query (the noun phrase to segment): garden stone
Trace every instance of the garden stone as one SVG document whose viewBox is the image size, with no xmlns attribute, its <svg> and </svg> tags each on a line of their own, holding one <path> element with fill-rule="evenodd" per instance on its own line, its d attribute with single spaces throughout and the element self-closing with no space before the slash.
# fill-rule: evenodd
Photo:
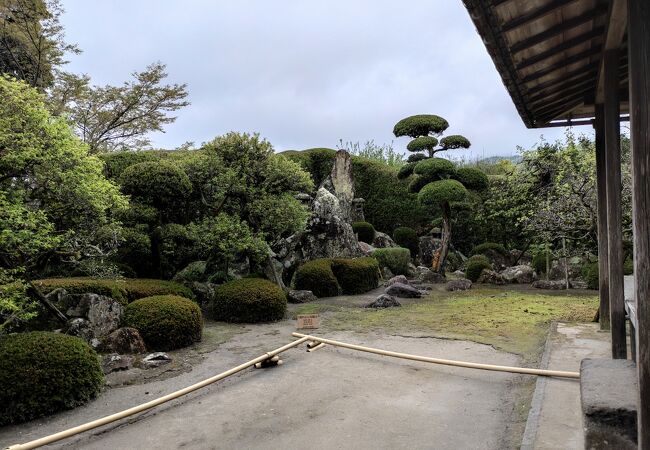
<svg viewBox="0 0 650 450">
<path fill-rule="evenodd" d="M 464 279 L 460 279 L 449 281 L 446 285 L 446 290 L 449 291 L 461 291 L 470 289 L 472 285 L 472 282 L 468 279 L 466 279 L 462 278 Z"/>
<path fill-rule="evenodd" d="M 306 303 L 317 300 L 316 294 L 315 296 L 312 291 L 308 290 L 290 290 L 287 295 L 288 303 Z"/>
<path fill-rule="evenodd" d="M 150 354 L 149 354 L 143 358 L 140 362 L 140 366 L 145 369 L 155 368 L 160 366 L 166 364 L 170 363 L 172 359 L 167 353 L 161 352 L 155 352 Z"/>
<path fill-rule="evenodd" d="M 480 276 L 478 280 L 479 283 L 499 285 L 503 285 L 506 284 L 506 280 L 501 274 L 489 269 L 483 269 Z"/>
<path fill-rule="evenodd" d="M 532 265 L 532 255 L 526 251 L 521 255 L 521 250 L 513 249 L 509 251 L 510 256 L 510 260 L 514 263 L 521 265 Z"/>
<path fill-rule="evenodd" d="M 376 231 L 375 233 L 375 237 L 372 244 L 375 248 L 384 248 L 399 247 L 393 240 L 390 236 L 385 233 Z"/>
<path fill-rule="evenodd" d="M 407 263 L 407 274 L 412 277 L 416 276 L 417 272 L 417 268 L 412 262 L 408 262 L 410 263 Z"/>
<path fill-rule="evenodd" d="M 400 283 L 402 284 L 409 285 L 410 284 L 406 277 L 403 275 L 399 275 L 391 278 L 384 284 L 384 287 L 388 287 L 396 283 Z"/>
<path fill-rule="evenodd" d="M 496 270 L 500 271 L 511 265 L 510 264 L 510 255 L 509 253 L 505 255 L 496 250 L 492 249 L 486 249 L 482 254 L 488 258 L 493 265 Z"/>
<path fill-rule="evenodd" d="M 532 267 L 525 265 L 516 265 L 518 266 L 509 267 L 503 270 L 501 274 L 505 280 L 509 283 L 529 284 L 536 280 L 536 275 Z"/>
<path fill-rule="evenodd" d="M 424 283 L 437 284 L 446 282 L 446 279 L 444 275 L 438 273 L 428 269 L 426 272 L 420 272 L 418 275 L 418 280 Z"/>
<path fill-rule="evenodd" d="M 361 241 L 359 241 L 359 247 L 362 253 L 366 256 L 368 256 L 372 254 L 376 249 L 376 248 L 371 245 Z"/>
<path fill-rule="evenodd" d="M 538 280 L 534 282 L 530 285 L 534 288 L 540 289 L 557 290 L 561 290 L 566 289 L 566 285 L 565 281 L 561 280 Z"/>
<path fill-rule="evenodd" d="M 215 293 L 215 288 L 217 285 L 212 283 L 206 282 L 193 282 L 190 287 L 192 291 L 195 295 L 198 302 L 201 306 L 205 306 L 210 304 L 213 301 Z"/>
<path fill-rule="evenodd" d="M 419 252 L 421 263 L 425 266 L 429 267 L 432 265 L 433 257 L 434 253 L 439 250 L 442 244 L 440 239 L 429 236 L 423 236 L 419 238 Z"/>
<path fill-rule="evenodd" d="M 457 277 L 464 278 L 465 276 L 465 272 L 461 270 L 456 270 L 451 274 Z"/>
<path fill-rule="evenodd" d="M 118 328 L 124 311 L 124 306 L 112 298 L 95 294 L 85 294 L 84 296 L 87 300 L 89 304 L 88 311 L 88 319 L 92 329 L 96 338 L 100 338 L 106 336 Z"/>
<path fill-rule="evenodd" d="M 365 308 L 383 308 L 396 307 L 400 307 L 401 305 L 398 300 L 394 297 L 386 294 L 381 294 L 383 295 L 378 296 L 374 301 L 366 305 L 365 304 Z"/>
<path fill-rule="evenodd" d="M 137 354 L 146 352 L 146 346 L 140 334 L 135 328 L 129 327 L 124 327 L 116 330 L 103 339 L 102 344 L 102 349 L 107 352 L 123 354 Z"/>
<path fill-rule="evenodd" d="M 394 275 L 391 270 L 387 267 L 383 267 L 381 270 L 382 278 L 386 279 L 390 279 L 394 278 Z"/>
<path fill-rule="evenodd" d="M 135 358 L 132 356 L 126 355 L 122 355 L 115 353 L 111 353 L 113 354 L 102 355 L 101 366 L 104 373 L 106 375 L 113 372 L 127 370 L 132 369 Z"/>
<path fill-rule="evenodd" d="M 571 280 L 573 281 L 570 281 L 570 288 L 575 289 L 588 289 L 588 283 L 584 281 L 575 280 Z"/>
<path fill-rule="evenodd" d="M 79 337 L 84 340 L 91 345 L 96 340 L 92 329 L 88 320 L 83 318 L 74 318 L 69 320 L 66 326 L 66 334 Z M 98 346 L 92 346 L 95 348 Z"/>
<path fill-rule="evenodd" d="M 396 283 L 386 288 L 385 293 L 392 296 L 404 298 L 420 298 L 422 295 L 421 291 L 409 285 L 404 284 L 400 283 Z"/>
</svg>

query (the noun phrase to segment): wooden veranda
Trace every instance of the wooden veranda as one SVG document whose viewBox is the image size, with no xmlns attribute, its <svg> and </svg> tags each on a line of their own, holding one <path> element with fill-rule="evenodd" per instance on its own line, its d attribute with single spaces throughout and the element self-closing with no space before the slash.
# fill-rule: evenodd
<svg viewBox="0 0 650 450">
<path fill-rule="evenodd" d="M 601 328 L 611 330 L 612 358 L 627 358 L 626 311 L 624 302 L 621 189 L 620 121 L 629 120 L 632 149 L 633 228 L 634 242 L 634 303 L 630 317 L 634 322 L 632 359 L 636 360 L 638 379 L 638 447 L 650 450 L 650 111 L 650 0 L 463 0 L 466 7 L 524 123 L 530 128 L 577 125 L 594 125 L 596 134 L 597 180 Z"/>
</svg>

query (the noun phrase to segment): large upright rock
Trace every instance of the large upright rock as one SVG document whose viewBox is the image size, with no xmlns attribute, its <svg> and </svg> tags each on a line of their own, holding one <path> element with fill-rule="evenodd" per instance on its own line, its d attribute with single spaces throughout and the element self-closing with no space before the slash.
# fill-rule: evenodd
<svg viewBox="0 0 650 450">
<path fill-rule="evenodd" d="M 336 154 L 332 169 L 330 175 L 323 180 L 320 187 L 325 189 L 337 197 L 339 204 L 339 217 L 346 222 L 351 223 L 353 214 L 354 186 L 354 181 L 352 171 L 352 161 L 351 156 L 346 150 L 339 150 Z"/>
</svg>

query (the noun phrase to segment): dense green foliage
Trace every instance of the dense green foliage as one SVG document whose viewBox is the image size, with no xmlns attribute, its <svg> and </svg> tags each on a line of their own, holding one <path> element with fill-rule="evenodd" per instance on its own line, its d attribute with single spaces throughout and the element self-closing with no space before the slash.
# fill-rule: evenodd
<svg viewBox="0 0 650 450">
<path fill-rule="evenodd" d="M 352 259 L 338 258 L 332 260 L 331 265 L 332 270 L 341 288 L 343 294 L 359 294 L 367 292 L 378 287 L 380 275 L 378 261 L 371 257 L 365 257 L 363 258 L 354 258 Z"/>
<path fill-rule="evenodd" d="M 30 332 L 0 336 L 0 406 L 0 425 L 22 422 L 83 404 L 97 395 L 102 387 L 104 379 L 96 352 L 85 342 L 79 338 L 58 333 L 44 332 Z"/>
<path fill-rule="evenodd" d="M 172 295 L 193 298 L 193 294 L 191 290 L 181 284 L 170 281 L 151 279 L 97 279 L 81 277 L 77 278 L 55 278 L 38 280 L 34 283 L 46 294 L 60 287 L 70 294 L 94 293 L 111 297 L 124 304 L 146 297 L 165 295 Z"/>
<path fill-rule="evenodd" d="M 202 330 L 202 315 L 199 306 L 194 302 L 186 298 L 175 295 L 157 295 L 140 299 L 131 303 L 126 307 L 123 319 L 124 325 L 137 329 L 148 347 L 153 350 L 164 351 L 185 347 L 201 340 Z"/>
<path fill-rule="evenodd" d="M 445 202 L 454 203 L 464 201 L 468 193 L 466 189 L 459 181 L 448 179 L 450 180 L 440 180 L 429 183 L 420 190 L 418 197 L 422 204 L 430 208 L 438 208 Z"/>
<path fill-rule="evenodd" d="M 359 221 L 360 222 L 353 222 L 352 226 L 354 233 L 358 235 L 358 240 L 365 243 L 372 244 L 375 237 L 375 229 L 371 223 Z"/>
<path fill-rule="evenodd" d="M 407 150 L 413 152 L 417 152 L 434 149 L 438 144 L 438 139 L 432 136 L 419 136 L 414 139 L 407 144 Z"/>
<path fill-rule="evenodd" d="M 173 281 L 183 283 L 199 282 L 206 281 L 206 273 L 207 263 L 204 261 L 195 261 L 188 264 L 185 268 L 180 271 L 174 276 Z"/>
<path fill-rule="evenodd" d="M 450 149 L 469 148 L 471 145 L 469 140 L 463 136 L 459 135 L 450 135 L 441 139 L 440 142 L 441 147 L 446 150 Z"/>
<path fill-rule="evenodd" d="M 490 262 L 484 255 L 474 255 L 468 259 L 466 265 L 466 269 L 465 274 L 466 278 L 474 282 L 478 280 L 483 270 L 493 268 Z"/>
<path fill-rule="evenodd" d="M 416 163 L 414 169 L 414 173 L 424 178 L 425 180 L 430 181 L 446 178 L 455 172 L 455 165 L 450 161 L 443 158 L 428 158 Z"/>
<path fill-rule="evenodd" d="M 479 169 L 472 167 L 460 167 L 454 173 L 453 177 L 460 182 L 467 188 L 473 190 L 481 192 L 488 189 L 489 183 L 487 175 Z"/>
<path fill-rule="evenodd" d="M 554 260 L 553 254 L 542 251 L 537 253 L 533 256 L 532 263 L 533 268 L 537 274 L 545 274 L 547 271 L 547 258 L 548 260 L 549 268 L 551 267 Z"/>
<path fill-rule="evenodd" d="M 286 311 L 287 300 L 286 295 L 280 287 L 268 280 L 256 278 L 243 278 L 238 280 L 231 281 L 218 287 L 215 292 L 213 308 L 214 318 L 222 321 L 240 323 L 252 323 L 273 321 L 282 319 Z"/>
<path fill-rule="evenodd" d="M 329 297 L 338 295 L 342 290 L 333 271 L 330 259 L 316 259 L 305 263 L 298 268 L 295 274 L 295 287 L 299 290 L 310 290 L 318 297 Z"/>
<path fill-rule="evenodd" d="M 414 138 L 422 136 L 427 136 L 431 134 L 440 134 L 446 130 L 449 126 L 448 122 L 442 117 L 434 115 L 427 115 L 421 114 L 408 117 L 401 120 L 394 126 L 393 132 L 396 137 L 407 136 Z"/>
<path fill-rule="evenodd" d="M 407 227 L 399 227 L 394 230 L 393 234 L 393 238 L 396 244 L 397 244 L 401 247 L 409 249 L 412 258 L 416 257 L 419 249 L 419 240 L 416 232 L 414 229 Z"/>
<path fill-rule="evenodd" d="M 489 251 L 493 251 L 505 256 L 509 254 L 505 247 L 501 244 L 496 243 L 492 242 L 485 242 L 474 247 L 472 251 L 473 255 L 481 254 L 485 254 Z"/>
<path fill-rule="evenodd" d="M 411 260 L 410 250 L 407 248 L 396 247 L 392 248 L 383 248 L 375 250 L 371 256 L 377 260 L 381 268 L 387 267 L 394 275 L 408 275 L 408 265 Z"/>
<path fill-rule="evenodd" d="M 582 268 L 582 276 L 587 283 L 588 290 L 589 289 L 599 290 L 599 266 L 597 261 L 588 264 Z"/>
</svg>

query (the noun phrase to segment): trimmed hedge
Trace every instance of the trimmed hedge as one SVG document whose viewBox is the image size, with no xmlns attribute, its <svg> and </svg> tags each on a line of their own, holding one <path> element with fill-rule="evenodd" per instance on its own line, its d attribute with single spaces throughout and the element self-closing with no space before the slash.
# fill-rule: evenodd
<svg viewBox="0 0 650 450">
<path fill-rule="evenodd" d="M 481 274 L 484 269 L 491 269 L 492 266 L 488 258 L 483 255 L 474 255 L 468 259 L 465 274 L 466 278 L 475 283 L 479 278 Z"/>
<path fill-rule="evenodd" d="M 152 279 L 99 279 L 84 277 L 74 277 L 72 278 L 55 278 L 36 280 L 35 284 L 46 294 L 58 288 L 63 288 L 70 294 L 94 293 L 111 297 L 124 305 L 135 300 L 156 295 L 162 295 L 171 294 L 194 299 L 194 295 L 190 289 L 180 284 L 171 281 Z"/>
<path fill-rule="evenodd" d="M 52 332 L 28 332 L 0 336 L 0 406 L 0 425 L 23 422 L 62 410 L 73 408 L 82 404 L 97 396 L 104 382 L 104 377 L 95 351 L 80 338 Z"/>
<path fill-rule="evenodd" d="M 395 247 L 392 248 L 384 248 L 375 250 L 372 254 L 373 258 L 377 259 L 380 267 L 388 267 L 393 274 L 398 275 L 408 275 L 408 265 L 410 261 L 411 254 L 409 248 Z"/>
<path fill-rule="evenodd" d="M 135 301 L 126 307 L 123 319 L 124 326 L 136 328 L 140 333 L 147 346 L 154 350 L 165 351 L 181 348 L 201 340 L 202 330 L 202 315 L 199 306 L 194 302 L 186 298 L 174 295 L 160 295 L 143 298 Z"/>
<path fill-rule="evenodd" d="M 286 295 L 280 287 L 268 280 L 256 278 L 242 278 L 224 284 L 216 288 L 213 306 L 213 310 L 215 319 L 228 322 L 243 323 L 254 323 L 281 320 L 286 312 L 287 300 Z"/>
<path fill-rule="evenodd" d="M 394 230 L 393 235 L 393 239 L 399 246 L 410 249 L 411 257 L 415 257 L 417 255 L 419 247 L 419 240 L 416 232 L 414 229 L 407 227 L 399 227 Z"/>
<path fill-rule="evenodd" d="M 599 290 L 599 265 L 597 261 L 596 262 L 590 263 L 583 267 L 582 271 L 582 275 L 587 283 L 588 290 L 589 289 Z"/>
<path fill-rule="evenodd" d="M 364 257 L 362 258 L 347 259 L 341 258 L 333 259 L 331 265 L 332 270 L 341 288 L 343 294 L 359 294 L 367 292 L 378 287 L 380 278 L 379 267 L 377 260 L 371 257 Z"/>
<path fill-rule="evenodd" d="M 358 235 L 358 240 L 366 243 L 370 244 L 374 241 L 375 233 L 375 229 L 372 224 L 362 221 L 357 222 L 353 222 L 352 226 L 354 233 Z"/>
<path fill-rule="evenodd" d="M 329 297 L 339 295 L 341 288 L 332 269 L 331 259 L 317 259 L 307 262 L 298 268 L 295 275 L 295 287 L 299 290 L 310 290 L 318 297 Z"/>
<path fill-rule="evenodd" d="M 532 262 L 532 266 L 537 274 L 542 274 L 546 273 L 546 252 L 542 251 L 542 252 L 538 253 L 533 257 Z M 552 253 L 549 253 L 549 268 L 551 267 L 554 259 Z"/>
</svg>

